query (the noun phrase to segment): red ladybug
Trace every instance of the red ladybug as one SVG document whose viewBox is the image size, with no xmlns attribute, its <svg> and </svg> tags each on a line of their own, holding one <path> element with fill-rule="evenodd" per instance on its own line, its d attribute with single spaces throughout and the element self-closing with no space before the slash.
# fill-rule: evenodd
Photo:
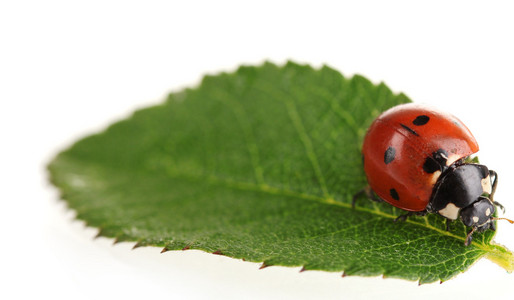
<svg viewBox="0 0 514 300">
<path fill-rule="evenodd" d="M 483 165 L 471 163 L 467 158 L 479 150 L 477 142 L 467 127 L 453 115 L 422 105 L 411 103 L 396 106 L 383 113 L 372 123 L 365 137 L 362 151 L 365 172 L 370 186 L 354 197 L 354 203 L 357 196 L 364 192 L 372 199 L 385 201 L 394 206 L 409 212 L 395 220 L 404 220 L 411 215 L 424 215 L 428 213 L 437 213 L 447 219 L 447 229 L 450 222 L 460 218 L 465 225 L 471 228 L 467 236 L 465 245 L 469 245 L 475 231 L 495 230 L 494 221 L 499 218 L 493 217 L 495 206 L 504 207 L 493 199 L 498 180 L 497 173 Z"/>
</svg>

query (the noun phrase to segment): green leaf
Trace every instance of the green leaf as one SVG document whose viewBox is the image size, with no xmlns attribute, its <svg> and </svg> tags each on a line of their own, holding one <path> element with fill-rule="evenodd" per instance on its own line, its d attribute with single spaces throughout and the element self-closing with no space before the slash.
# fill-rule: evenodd
<svg viewBox="0 0 514 300">
<path fill-rule="evenodd" d="M 161 246 L 164 250 L 197 249 L 255 262 L 263 262 L 263 266 L 302 266 L 306 270 L 344 271 L 344 275 L 383 276 L 415 280 L 423 283 L 448 280 L 485 255 L 511 272 L 513 268 L 512 253 L 500 246 L 491 243 L 494 233 L 475 234 L 474 242 L 468 247 L 463 246 L 467 229 L 457 221 L 450 232 L 446 231 L 443 218 L 435 215 L 411 218 L 405 222 L 394 223 L 393 219 L 402 212 L 390 206 L 361 199 L 354 210 L 350 206 L 352 195 L 367 185 L 361 164 L 360 146 L 367 127 L 380 112 L 392 106 L 410 101 L 404 94 L 395 95 L 384 83 L 376 85 L 361 76 L 346 78 L 328 66 L 320 69 L 289 63 L 282 67 L 267 63 L 259 67 L 245 66 L 234 72 L 205 77 L 199 87 L 170 94 L 164 104 L 137 111 L 132 117 L 112 125 L 105 131 L 81 140 L 55 158 L 49 166 L 52 182 L 62 191 L 62 196 L 88 225 L 100 228 L 100 235 L 123 241 L 137 241 L 136 246 Z"/>
</svg>

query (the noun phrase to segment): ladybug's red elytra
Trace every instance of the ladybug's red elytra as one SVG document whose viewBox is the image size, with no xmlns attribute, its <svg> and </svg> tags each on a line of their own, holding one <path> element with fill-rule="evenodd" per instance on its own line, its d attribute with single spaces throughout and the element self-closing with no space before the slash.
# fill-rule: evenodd
<svg viewBox="0 0 514 300">
<path fill-rule="evenodd" d="M 437 213 L 447 219 L 447 230 L 451 222 L 460 218 L 465 225 L 471 228 L 467 236 L 465 245 L 470 245 L 474 231 L 495 230 L 493 214 L 496 206 L 504 207 L 493 199 L 498 180 L 497 173 L 483 165 L 469 162 L 468 157 L 479 150 L 478 144 L 469 129 L 453 115 L 419 104 L 410 103 L 396 106 L 382 113 L 370 126 L 365 137 L 362 150 L 364 167 L 369 187 L 354 196 L 354 203 L 359 194 L 365 193 L 373 200 L 384 201 L 408 212 L 395 220 L 404 220 L 411 215 L 424 215 L 428 213 Z"/>
</svg>

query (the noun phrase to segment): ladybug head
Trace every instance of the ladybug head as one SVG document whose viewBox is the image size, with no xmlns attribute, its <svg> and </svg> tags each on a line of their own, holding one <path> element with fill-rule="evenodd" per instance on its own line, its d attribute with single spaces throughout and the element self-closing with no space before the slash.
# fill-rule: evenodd
<svg viewBox="0 0 514 300">
<path fill-rule="evenodd" d="M 477 201 L 466 207 L 461 210 L 460 216 L 462 221 L 466 226 L 471 227 L 476 227 L 478 231 L 484 231 L 490 228 L 490 229 L 495 230 L 493 221 L 493 214 L 495 211 L 495 207 L 491 201 L 491 200 L 485 197 L 481 196 Z"/>
<path fill-rule="evenodd" d="M 472 236 L 475 231 L 482 232 L 488 229 L 495 230 L 494 220 L 507 220 L 512 224 L 514 221 L 506 218 L 498 218 L 493 216 L 495 209 L 494 203 L 489 199 L 485 197 L 481 197 L 478 201 L 469 206 L 462 209 L 460 215 L 463 223 L 467 226 L 472 227 L 471 231 L 468 234 L 466 240 L 465 245 L 470 245 L 472 238 Z"/>
</svg>

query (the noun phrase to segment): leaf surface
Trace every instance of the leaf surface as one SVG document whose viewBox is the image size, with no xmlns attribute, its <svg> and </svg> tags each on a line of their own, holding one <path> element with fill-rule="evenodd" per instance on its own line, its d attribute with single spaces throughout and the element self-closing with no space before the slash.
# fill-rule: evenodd
<svg viewBox="0 0 514 300">
<path fill-rule="evenodd" d="M 328 66 L 317 69 L 292 63 L 282 66 L 266 63 L 260 66 L 242 66 L 235 72 L 205 77 L 199 87 L 170 94 L 164 104 L 137 111 L 128 119 L 115 123 L 103 132 L 84 138 L 56 157 L 49 165 L 52 182 L 62 191 L 62 196 L 88 225 L 100 228 L 100 235 L 115 238 L 119 241 L 135 241 L 137 246 L 161 246 L 166 250 L 197 249 L 256 262 L 264 265 L 301 266 L 306 270 L 344 271 L 344 275 L 385 276 L 426 282 L 444 281 L 463 271 L 482 256 L 487 256 L 510 271 L 513 267 L 512 253 L 502 247 L 490 243 L 495 232 L 476 234 L 474 242 L 468 247 L 463 246 L 467 229 L 457 221 L 450 232 L 446 231 L 443 218 L 435 215 L 411 218 L 406 222 L 393 223 L 393 219 L 403 212 L 388 205 L 361 199 L 355 209 L 351 208 L 351 197 L 367 184 L 361 163 L 360 146 L 368 126 L 379 113 L 392 106 L 410 101 L 404 94 L 393 94 L 385 84 L 375 85 L 361 76 L 346 78 Z"/>
</svg>

